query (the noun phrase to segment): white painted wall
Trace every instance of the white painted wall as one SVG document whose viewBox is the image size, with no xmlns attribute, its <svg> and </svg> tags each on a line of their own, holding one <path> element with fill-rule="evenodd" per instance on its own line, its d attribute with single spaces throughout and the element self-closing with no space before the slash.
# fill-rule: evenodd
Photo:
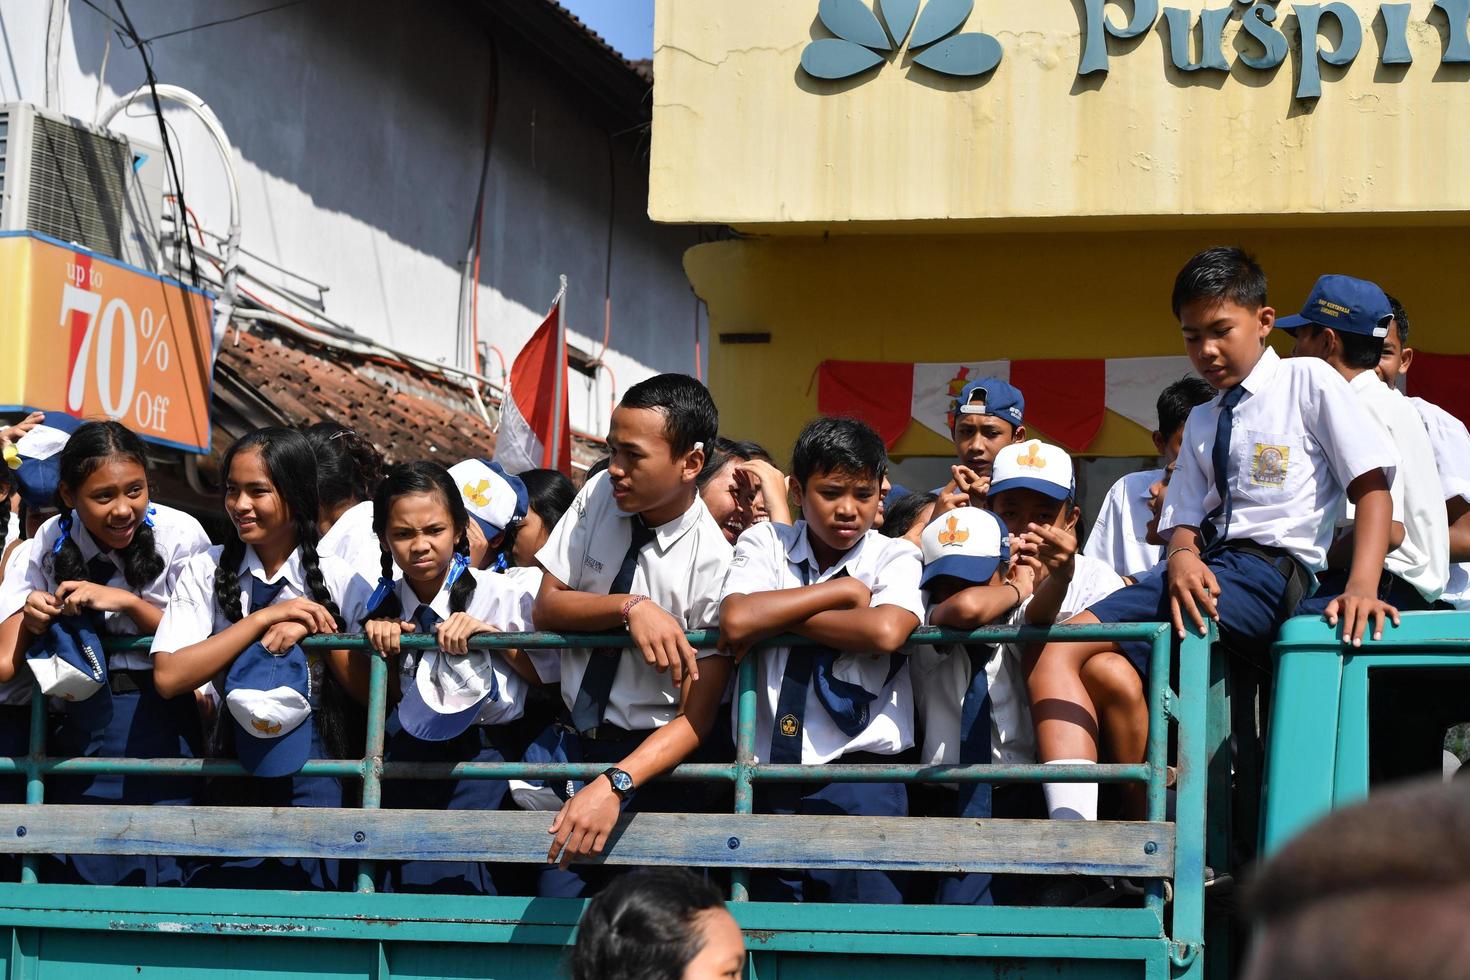
<svg viewBox="0 0 1470 980">
<path fill-rule="evenodd" d="M 327 315 L 374 339 L 452 364 L 462 260 L 473 218 L 491 62 L 488 36 L 464 5 L 383 0 L 313 0 L 302 5 L 151 42 L 157 79 L 186 87 L 210 103 L 232 140 L 242 202 L 243 246 L 288 269 L 329 286 Z M 562 273 L 568 274 L 570 342 L 595 354 L 601 349 L 610 192 L 608 128 L 589 93 L 508 33 L 498 38 L 500 92 L 486 202 L 479 293 L 480 335 L 512 358 L 542 319 Z M 611 364 L 619 392 L 652 372 L 695 370 L 696 306 L 680 261 L 696 230 L 654 225 L 647 217 L 647 135 L 635 132 L 614 139 Z M 143 81 L 142 61 L 97 11 L 71 0 L 60 60 L 61 110 L 86 120 Z M 44 102 L 47 0 L 0 0 L 0 101 Z M 186 112 L 167 110 L 189 203 L 206 227 L 222 233 L 228 225 L 223 173 L 202 127 Z M 138 31 L 146 37 L 271 6 L 258 0 L 124 0 Z M 614 387 L 605 371 L 593 381 L 573 372 L 570 388 L 572 426 L 594 434 L 604 434 Z M 115 127 L 158 143 L 157 123 L 139 105 Z M 485 373 L 500 377 L 493 356 Z"/>
</svg>

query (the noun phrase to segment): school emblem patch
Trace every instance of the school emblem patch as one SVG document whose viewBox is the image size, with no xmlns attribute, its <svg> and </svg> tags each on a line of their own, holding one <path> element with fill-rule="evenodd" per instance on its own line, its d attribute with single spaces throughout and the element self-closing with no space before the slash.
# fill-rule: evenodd
<svg viewBox="0 0 1470 980">
<path fill-rule="evenodd" d="M 795 716 L 791 714 L 787 714 L 780 719 L 779 724 L 780 731 L 783 736 L 790 737 L 794 737 L 799 733 L 800 725 Z"/>
<path fill-rule="evenodd" d="M 1042 469 L 1046 466 L 1046 458 L 1040 454 L 1041 442 L 1032 442 L 1028 447 L 1026 454 L 1017 459 L 1018 465 L 1029 468 Z"/>
<path fill-rule="evenodd" d="M 956 547 L 964 543 L 969 538 L 969 532 L 958 527 L 958 517 L 951 515 L 947 520 L 945 531 L 939 532 L 938 541 L 942 547 Z"/>
<path fill-rule="evenodd" d="M 1290 447 L 1279 445 L 1256 443 L 1253 450 L 1253 459 L 1251 471 L 1251 480 L 1254 485 L 1272 487 L 1282 487 L 1285 483 L 1288 471 Z"/>
<path fill-rule="evenodd" d="M 468 482 L 462 486 L 462 492 L 465 497 L 479 507 L 483 507 L 489 505 L 489 491 L 491 486 L 488 480 L 482 479 L 477 486 L 472 487 Z"/>
<path fill-rule="evenodd" d="M 267 720 L 258 718 L 251 721 L 252 728 L 261 733 L 270 736 L 278 735 L 282 729 L 281 723 L 274 723 Z"/>
</svg>

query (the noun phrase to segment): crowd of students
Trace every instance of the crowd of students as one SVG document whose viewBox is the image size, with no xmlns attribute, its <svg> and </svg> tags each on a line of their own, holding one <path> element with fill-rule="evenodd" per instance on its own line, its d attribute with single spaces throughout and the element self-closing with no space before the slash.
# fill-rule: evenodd
<svg viewBox="0 0 1470 980">
<path fill-rule="evenodd" d="M 1338 275 L 1321 278 L 1299 316 L 1276 318 L 1261 268 L 1239 248 L 1199 253 L 1177 275 L 1172 306 L 1196 372 L 1160 393 L 1155 441 L 1165 467 L 1119 480 L 1082 550 L 1073 459 L 1026 432 L 1024 393 L 998 378 L 969 382 L 953 404 L 953 478 L 927 494 L 889 486 L 884 442 L 861 420 L 818 417 L 800 431 L 786 475 L 759 445 L 723 439 L 709 390 L 686 375 L 663 374 L 629 388 L 611 416 L 607 459 L 578 490 L 553 471 L 508 474 L 491 460 L 389 465 L 354 431 L 333 423 L 249 433 L 223 456 L 222 501 L 232 532 L 212 546 L 196 519 L 150 500 L 146 453 L 138 437 L 117 422 L 34 416 L 2 435 L 10 517 L 0 589 L 0 755 L 25 753 L 32 679 L 52 698 L 51 755 L 237 758 L 254 778 L 198 780 L 129 775 L 51 778 L 47 800 L 75 803 L 343 806 L 353 801 L 340 779 L 299 774 L 306 759 L 360 756 L 369 662 L 361 653 L 301 648 L 311 634 L 360 631 L 392 664 L 387 761 L 574 761 L 608 766 L 592 781 L 387 781 L 384 807 L 548 810 L 548 861 L 528 876 L 472 862 L 395 862 L 379 884 L 389 891 L 582 897 L 606 886 L 609 870 L 576 860 L 601 854 L 621 813 L 728 809 L 718 789 L 658 779 L 678 763 L 733 758 L 732 670 L 757 644 L 793 632 L 815 643 L 760 652 L 756 761 L 824 766 L 919 760 L 932 764 L 1142 762 L 1147 734 L 1147 650 L 1130 643 L 911 645 L 920 623 L 965 629 L 988 625 L 1170 621 L 1181 636 L 1213 619 L 1233 646 L 1263 648 L 1291 614 L 1324 615 L 1353 644 L 1405 611 L 1470 604 L 1470 435 L 1456 419 L 1392 387 L 1412 361 L 1405 310 L 1374 284 Z M 1097 784 L 922 786 L 821 780 L 758 785 L 755 806 L 762 813 L 1099 818 Z M 87 883 L 332 889 L 345 883 L 335 860 L 63 857 L 49 860 L 43 879 Z M 1020 884 L 980 874 L 940 876 L 795 868 L 752 874 L 755 899 L 976 904 L 1028 900 Z M 532 630 L 629 634 L 628 649 L 494 650 L 470 648 L 474 635 Z M 151 646 L 101 655 L 99 635 L 152 635 Z M 1296 355 L 1283 361 L 1266 342 L 1276 329 L 1293 335 Z M 718 627 L 718 649 L 693 649 L 685 632 Z M 1110 803 L 1114 814 L 1142 816 L 1137 789 Z M 402 648 L 404 633 L 436 636 L 434 650 Z M 6 802 L 23 799 L 19 779 L 0 782 Z"/>
</svg>

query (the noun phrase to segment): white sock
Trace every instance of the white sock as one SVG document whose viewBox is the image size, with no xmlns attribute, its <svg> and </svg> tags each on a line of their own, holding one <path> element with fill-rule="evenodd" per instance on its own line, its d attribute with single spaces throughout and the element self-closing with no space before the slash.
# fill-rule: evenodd
<svg viewBox="0 0 1470 980">
<path fill-rule="evenodd" d="M 1098 785 L 1094 783 L 1043 783 L 1043 789 L 1050 818 L 1060 820 L 1087 820 L 1096 821 L 1098 804 Z M 1046 760 L 1045 765 L 1096 765 L 1095 761 L 1086 759 Z"/>
</svg>

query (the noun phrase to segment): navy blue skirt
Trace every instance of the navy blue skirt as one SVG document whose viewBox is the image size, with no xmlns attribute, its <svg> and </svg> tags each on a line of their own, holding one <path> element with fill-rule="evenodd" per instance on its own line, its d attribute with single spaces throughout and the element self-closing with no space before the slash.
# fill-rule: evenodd
<svg viewBox="0 0 1470 980">
<path fill-rule="evenodd" d="M 509 790 L 507 780 L 466 779 L 462 780 L 390 780 L 383 783 L 382 806 L 386 809 L 419 810 L 500 810 Z M 411 861 L 391 864 L 381 874 L 380 889 L 385 892 L 470 895 L 498 895 L 491 869 L 486 863 L 462 861 Z M 502 762 L 508 759 L 506 735 L 496 726 L 473 725 L 457 738 L 441 741 L 426 741 L 407 734 L 390 718 L 390 735 L 384 749 L 386 762 Z"/>
<path fill-rule="evenodd" d="M 80 729 L 66 711 L 58 715 L 52 736 L 53 755 L 110 758 L 197 758 L 201 751 L 200 726 L 193 693 L 168 700 L 156 693 L 151 670 L 112 671 L 130 678 L 138 689 L 113 693 L 113 718 L 102 731 L 94 733 Z M 200 789 L 199 778 L 143 775 L 98 775 L 47 778 L 46 802 L 75 805 L 120 804 L 141 806 L 194 804 Z M 43 874 L 47 881 L 99 885 L 178 886 L 184 884 L 184 866 L 178 857 L 142 855 L 68 855 L 50 859 Z"/>
</svg>

